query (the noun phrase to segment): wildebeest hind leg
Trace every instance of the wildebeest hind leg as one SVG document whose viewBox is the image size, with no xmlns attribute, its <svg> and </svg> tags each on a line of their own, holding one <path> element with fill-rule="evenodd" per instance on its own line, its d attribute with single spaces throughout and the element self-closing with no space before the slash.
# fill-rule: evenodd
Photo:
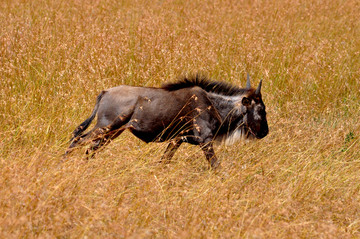
<svg viewBox="0 0 360 239">
<path fill-rule="evenodd" d="M 96 129 L 92 129 L 92 130 L 84 134 L 79 136 L 72 140 L 72 143 L 71 141 L 70 145 L 63 156 L 65 157 L 69 154 L 74 150 L 79 147 L 82 146 L 88 142 L 89 138 L 91 138 L 93 133 L 95 130 Z"/>
<path fill-rule="evenodd" d="M 174 155 L 177 150 L 180 146 L 182 142 L 182 140 L 177 139 L 173 139 L 168 145 L 164 153 L 164 154 L 161 159 L 160 162 L 170 162 L 171 159 Z"/>
<path fill-rule="evenodd" d="M 91 141 L 91 143 L 90 147 L 86 150 L 86 154 L 91 157 L 93 157 L 95 155 L 95 151 L 96 151 L 102 147 L 107 145 L 108 144 L 114 139 L 120 135 L 126 128 L 127 127 L 122 127 L 118 129 L 113 129 L 112 131 L 110 127 L 106 127 L 99 129 L 98 130 Z"/>
<path fill-rule="evenodd" d="M 126 116 L 118 116 L 109 126 L 100 128 L 95 131 L 94 134 L 91 144 L 91 146 L 87 149 L 86 153 L 87 155 L 91 154 L 91 157 L 93 157 L 95 153 L 95 151 L 104 146 L 108 144 L 114 139 L 120 135 L 128 126 L 126 126 L 126 124 L 131 116 L 131 114 L 130 114 Z"/>
</svg>

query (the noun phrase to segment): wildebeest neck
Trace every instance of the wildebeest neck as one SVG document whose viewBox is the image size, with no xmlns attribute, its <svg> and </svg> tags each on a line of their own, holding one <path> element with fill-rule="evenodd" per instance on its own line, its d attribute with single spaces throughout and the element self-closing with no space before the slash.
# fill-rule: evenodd
<svg viewBox="0 0 360 239">
<path fill-rule="evenodd" d="M 225 96 L 213 93 L 208 93 L 208 96 L 213 105 L 217 110 L 221 117 L 223 121 L 227 118 L 232 115 L 239 115 L 241 114 L 240 110 L 236 105 L 240 102 L 242 97 L 240 96 Z"/>
<path fill-rule="evenodd" d="M 168 91 L 175 91 L 181 89 L 194 87 L 196 86 L 201 88 L 207 92 L 210 92 L 226 96 L 233 96 L 240 95 L 246 92 L 246 89 L 237 87 L 226 82 L 214 81 L 211 80 L 204 76 L 197 74 L 195 75 L 191 75 L 187 77 L 185 77 L 176 82 L 168 83 L 163 85 L 162 88 Z"/>
<path fill-rule="evenodd" d="M 221 117 L 222 121 L 221 127 L 219 129 L 216 137 L 225 138 L 235 130 L 238 130 L 242 125 L 242 123 L 244 112 L 243 112 L 240 104 L 242 97 L 241 95 L 233 96 L 225 96 L 213 93 L 208 93 L 208 96 L 213 105 Z"/>
</svg>

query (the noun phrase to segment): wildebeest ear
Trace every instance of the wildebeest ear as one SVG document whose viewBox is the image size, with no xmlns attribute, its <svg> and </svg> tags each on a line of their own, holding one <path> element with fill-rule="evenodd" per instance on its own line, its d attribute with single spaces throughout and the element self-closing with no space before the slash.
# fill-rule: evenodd
<svg viewBox="0 0 360 239">
<path fill-rule="evenodd" d="M 260 94 L 262 82 L 262 80 L 260 80 L 260 82 L 255 92 L 255 94 L 258 94 L 256 95 Z"/>
<path fill-rule="evenodd" d="M 249 89 L 251 88 L 250 80 L 250 76 L 248 72 L 247 74 L 247 77 L 246 88 Z"/>
<path fill-rule="evenodd" d="M 251 100 L 249 98 L 245 97 L 243 97 L 242 100 L 242 104 L 245 106 L 249 106 L 251 104 Z"/>
</svg>

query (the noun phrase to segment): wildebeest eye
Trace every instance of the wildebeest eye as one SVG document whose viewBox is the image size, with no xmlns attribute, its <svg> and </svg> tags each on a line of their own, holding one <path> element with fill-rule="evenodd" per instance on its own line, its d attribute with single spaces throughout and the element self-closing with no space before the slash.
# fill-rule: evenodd
<svg viewBox="0 0 360 239">
<path fill-rule="evenodd" d="M 245 97 L 243 97 L 242 100 L 242 104 L 245 106 L 249 106 L 251 104 L 251 100 L 249 98 Z"/>
</svg>

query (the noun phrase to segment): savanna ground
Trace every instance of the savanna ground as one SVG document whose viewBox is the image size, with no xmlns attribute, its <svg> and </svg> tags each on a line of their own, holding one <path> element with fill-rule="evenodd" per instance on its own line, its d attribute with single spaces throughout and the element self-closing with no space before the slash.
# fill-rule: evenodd
<svg viewBox="0 0 360 239">
<path fill-rule="evenodd" d="M 32 1 L 2 0 L 0 4 L 0 125 L 0 238 L 55 238 L 64 238 L 295 238 L 360 238 L 360 121 L 360 2 L 356 0 L 342 1 L 234 1 L 126 1 L 36 0 Z M 251 75 L 253 85 L 263 78 L 262 94 L 267 108 L 270 134 L 262 140 L 217 147 L 216 151 L 223 167 L 216 172 L 210 171 L 200 148 L 183 144 L 171 164 L 157 164 L 166 144 L 145 144 L 127 132 L 123 134 L 94 158 L 86 161 L 81 150 L 62 162 L 61 156 L 75 127 L 88 117 L 101 90 L 121 84 L 156 86 L 190 72 L 203 72 L 213 79 L 227 81 L 244 87 L 247 71 Z"/>
</svg>

